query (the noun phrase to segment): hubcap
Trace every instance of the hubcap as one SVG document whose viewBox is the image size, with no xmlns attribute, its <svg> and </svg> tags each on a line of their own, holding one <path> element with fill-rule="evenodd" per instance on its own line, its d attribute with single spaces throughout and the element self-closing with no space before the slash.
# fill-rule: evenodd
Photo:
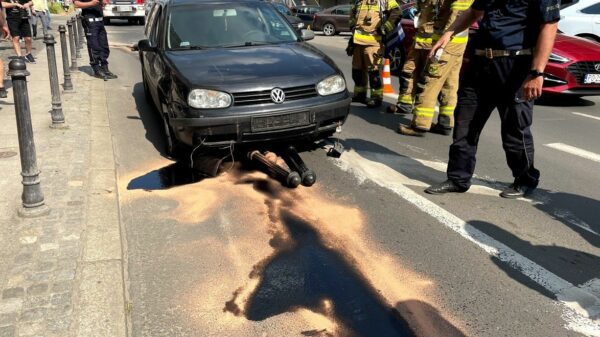
<svg viewBox="0 0 600 337">
<path fill-rule="evenodd" d="M 324 30 L 325 34 L 330 35 L 332 35 L 334 31 L 334 29 L 332 25 L 331 24 L 327 24 L 326 26 L 325 24 Z"/>
</svg>

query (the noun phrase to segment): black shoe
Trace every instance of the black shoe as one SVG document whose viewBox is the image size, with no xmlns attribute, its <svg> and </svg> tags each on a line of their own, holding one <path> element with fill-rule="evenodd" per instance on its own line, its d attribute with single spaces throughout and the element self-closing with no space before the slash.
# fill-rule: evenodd
<svg viewBox="0 0 600 337">
<path fill-rule="evenodd" d="M 105 81 L 109 80 L 108 79 L 107 75 L 101 70 L 99 69 L 97 70 L 95 70 L 93 76 L 97 78 L 102 79 Z"/>
<path fill-rule="evenodd" d="M 370 98 L 366 103 L 367 107 L 370 108 L 376 108 L 381 107 L 383 100 L 380 98 Z"/>
<path fill-rule="evenodd" d="M 536 187 L 533 187 L 514 183 L 500 193 L 500 196 L 504 198 L 510 199 L 514 199 L 526 196 L 535 190 Z"/>
<path fill-rule="evenodd" d="M 457 184 L 450 180 L 446 180 L 446 181 L 431 186 L 426 189 L 425 190 L 426 193 L 431 194 L 436 194 L 434 195 L 449 193 L 462 193 L 467 192 L 468 188 L 461 187 L 457 185 Z"/>
<path fill-rule="evenodd" d="M 362 103 L 365 104 L 367 103 L 367 99 L 366 95 L 358 94 L 359 95 L 355 94 L 352 98 L 352 102 Z"/>
<path fill-rule="evenodd" d="M 103 66 L 105 67 L 102 67 L 102 70 L 105 75 L 107 79 L 115 79 L 119 77 L 113 73 L 109 70 L 107 66 Z"/>
<path fill-rule="evenodd" d="M 36 61 L 32 54 L 30 53 L 25 56 L 25 57 L 28 62 L 32 63 L 36 63 Z"/>
<path fill-rule="evenodd" d="M 429 131 L 432 133 L 434 133 L 448 136 L 452 134 L 452 128 L 450 127 L 443 126 L 439 124 L 433 124 L 430 129 Z"/>
<path fill-rule="evenodd" d="M 7 92 L 5 88 L 6 87 L 0 87 L 0 98 L 7 98 Z"/>
<path fill-rule="evenodd" d="M 402 114 L 410 114 L 412 111 L 412 105 L 404 104 L 397 104 L 395 105 L 389 106 L 386 111 L 387 113 Z"/>
</svg>

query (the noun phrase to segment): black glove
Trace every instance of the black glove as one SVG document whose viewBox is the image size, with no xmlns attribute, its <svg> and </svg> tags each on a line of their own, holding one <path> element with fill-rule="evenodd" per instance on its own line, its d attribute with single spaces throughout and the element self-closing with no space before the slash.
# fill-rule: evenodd
<svg viewBox="0 0 600 337">
<path fill-rule="evenodd" d="M 354 51 L 354 45 L 353 38 L 351 37 L 348 42 L 348 45 L 346 49 L 345 48 L 346 53 L 348 56 L 352 56 Z"/>
</svg>

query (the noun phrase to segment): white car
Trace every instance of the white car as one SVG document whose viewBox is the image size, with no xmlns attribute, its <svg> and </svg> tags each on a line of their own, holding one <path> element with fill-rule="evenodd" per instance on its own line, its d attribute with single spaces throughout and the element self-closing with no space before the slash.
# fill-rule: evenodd
<svg viewBox="0 0 600 337">
<path fill-rule="evenodd" d="M 110 0 L 109 4 L 105 5 L 103 9 L 104 21 L 105 24 L 109 24 L 111 19 L 126 19 L 131 24 L 138 24 L 143 25 L 145 22 L 145 15 L 144 0 Z"/>
<path fill-rule="evenodd" d="M 559 31 L 567 35 L 583 37 L 600 43 L 600 1 L 596 0 L 575 0 L 568 3 L 564 1 L 561 7 L 561 16 L 558 27 Z"/>
</svg>

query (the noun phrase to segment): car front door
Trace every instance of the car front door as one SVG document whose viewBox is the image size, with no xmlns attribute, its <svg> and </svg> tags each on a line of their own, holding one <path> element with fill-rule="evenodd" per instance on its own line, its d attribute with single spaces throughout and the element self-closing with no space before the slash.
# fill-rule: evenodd
<svg viewBox="0 0 600 337">
<path fill-rule="evenodd" d="M 156 106 L 160 108 L 160 101 L 159 96 L 161 92 L 158 88 L 163 73 L 164 63 L 161 58 L 162 52 L 161 35 L 162 37 L 162 28 L 164 24 L 164 8 L 160 5 L 156 5 L 154 10 L 151 15 L 147 33 L 149 44 L 157 49 L 153 51 L 144 52 L 145 74 L 147 83 L 149 84 L 149 88 Z"/>
<path fill-rule="evenodd" d="M 600 42 L 600 2 L 596 3 L 583 9 L 582 8 L 581 13 L 585 14 L 590 17 L 592 24 L 592 32 L 596 37 L 597 41 Z"/>
</svg>

